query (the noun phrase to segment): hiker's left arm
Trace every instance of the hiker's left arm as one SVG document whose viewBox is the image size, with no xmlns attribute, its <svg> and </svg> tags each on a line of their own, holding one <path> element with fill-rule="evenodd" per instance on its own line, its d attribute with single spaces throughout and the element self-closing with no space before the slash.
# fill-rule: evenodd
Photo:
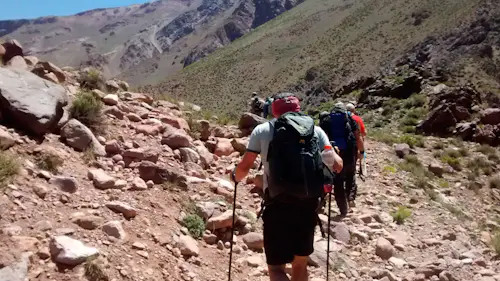
<svg viewBox="0 0 500 281">
<path fill-rule="evenodd" d="M 253 166 L 256 159 L 258 155 L 257 153 L 249 151 L 246 151 L 242 159 L 238 165 L 235 171 L 235 178 L 236 182 L 241 182 L 248 174 L 250 170 Z"/>
<path fill-rule="evenodd" d="M 364 145 L 364 141 L 362 136 L 361 135 L 359 130 L 356 130 L 355 134 L 357 147 L 359 152 L 364 152 L 365 150 Z"/>
</svg>

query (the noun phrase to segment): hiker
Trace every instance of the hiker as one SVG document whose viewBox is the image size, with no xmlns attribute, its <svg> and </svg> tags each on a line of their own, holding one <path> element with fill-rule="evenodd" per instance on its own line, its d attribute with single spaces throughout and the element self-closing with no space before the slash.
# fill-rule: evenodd
<svg viewBox="0 0 500 281">
<path fill-rule="evenodd" d="M 264 104 L 264 100 L 263 99 L 258 97 L 256 92 L 254 92 L 249 102 L 250 108 L 250 112 L 259 116 L 262 116 Z"/>
<path fill-rule="evenodd" d="M 359 153 L 364 153 L 364 142 L 359 131 L 356 121 L 351 117 L 343 103 L 337 103 L 330 113 L 324 112 L 320 113 L 320 120 L 319 124 L 338 149 L 343 160 L 343 170 L 339 174 L 335 176 L 334 183 L 334 189 L 335 199 L 340 212 L 340 217 L 346 217 L 350 207 L 355 207 L 355 202 L 357 187 L 355 184 L 356 164 Z"/>
<path fill-rule="evenodd" d="M 272 103 L 272 99 L 271 97 L 267 97 L 263 107 L 263 118 L 267 119 L 267 117 L 269 114 L 269 108 L 270 108 Z"/>
<path fill-rule="evenodd" d="M 245 178 L 260 153 L 264 169 L 264 208 L 262 213 L 265 251 L 271 281 L 290 281 L 285 272 L 285 264 L 292 263 L 292 281 L 308 281 L 307 264 L 309 255 L 313 253 L 314 236 L 315 228 L 318 223 L 318 211 L 321 200 L 324 195 L 323 182 L 323 168 L 321 156 L 321 151 L 330 145 L 327 135 L 322 129 L 314 125 L 314 119 L 300 112 L 300 104 L 298 98 L 291 94 L 285 93 L 276 96 L 271 106 L 272 113 L 275 118 L 256 127 L 251 134 L 246 152 L 232 175 L 234 181 L 239 182 Z M 342 170 L 342 159 L 333 151 L 334 165 L 330 169 L 337 173 Z"/>
<path fill-rule="evenodd" d="M 346 106 L 346 108 L 350 113 L 351 116 L 356 122 L 360 131 L 360 133 L 363 138 L 363 141 L 366 136 L 367 135 L 365 125 L 362 119 L 357 113 L 355 107 L 356 106 L 352 103 L 348 103 Z"/>
</svg>

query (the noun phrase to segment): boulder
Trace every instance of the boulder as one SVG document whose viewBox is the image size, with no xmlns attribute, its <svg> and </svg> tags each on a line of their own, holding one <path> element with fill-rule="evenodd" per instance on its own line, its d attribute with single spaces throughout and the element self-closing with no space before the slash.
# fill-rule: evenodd
<svg viewBox="0 0 500 281">
<path fill-rule="evenodd" d="M 207 221 L 206 228 L 211 231 L 217 230 L 223 228 L 231 228 L 232 226 L 232 210 L 229 210 L 218 216 L 214 217 L 212 217 Z M 236 214 L 235 221 L 239 220 L 237 215 Z"/>
<path fill-rule="evenodd" d="M 428 170 L 434 174 L 439 177 L 442 177 L 445 171 L 444 167 L 442 165 L 434 163 L 432 163 L 428 165 Z"/>
<path fill-rule="evenodd" d="M 205 146 L 201 145 L 197 146 L 196 145 L 195 149 L 200 157 L 200 164 L 206 169 L 212 164 L 214 160 L 214 156 Z"/>
<path fill-rule="evenodd" d="M 102 231 L 108 235 L 116 238 L 122 240 L 126 238 L 126 233 L 123 228 L 122 223 L 119 221 L 110 221 L 102 225 Z"/>
<path fill-rule="evenodd" d="M 445 135 L 450 133 L 452 129 L 450 128 L 455 128 L 457 121 L 455 117 L 447 104 L 442 104 L 437 107 L 430 112 L 427 118 L 417 125 L 417 130 L 428 134 Z"/>
<path fill-rule="evenodd" d="M 387 239 L 381 237 L 377 240 L 376 245 L 376 255 L 380 257 L 385 260 L 387 260 L 393 256 L 395 251 L 394 247 L 392 245 Z"/>
<path fill-rule="evenodd" d="M 234 149 L 242 154 L 245 152 L 248 145 L 248 139 L 243 139 L 235 138 L 231 140 L 231 143 Z"/>
<path fill-rule="evenodd" d="M 138 122 L 142 121 L 142 119 L 138 114 L 134 113 L 129 113 L 126 115 L 127 119 L 128 119 L 133 122 Z"/>
<path fill-rule="evenodd" d="M 28 280 L 27 276 L 28 274 L 28 270 L 30 262 L 30 257 L 33 253 L 27 252 L 22 254 L 20 258 L 11 264 L 5 264 L 1 265 L 0 272 L 0 280 L 5 281 L 23 281 Z"/>
<path fill-rule="evenodd" d="M 396 144 L 395 147 L 395 151 L 397 156 L 401 158 L 406 158 L 404 157 L 410 154 L 410 147 L 409 145 L 405 143 L 400 143 L 402 144 Z"/>
<path fill-rule="evenodd" d="M 481 123 L 485 124 L 496 125 L 500 124 L 500 108 L 489 108 L 485 110 L 484 110 L 480 113 L 480 117 Z"/>
<path fill-rule="evenodd" d="M 123 202 L 117 201 L 114 201 L 106 203 L 106 207 L 115 212 L 123 214 L 124 217 L 128 219 L 133 218 L 137 215 L 137 210 L 129 205 Z"/>
<path fill-rule="evenodd" d="M 171 167 L 167 169 L 152 162 L 148 161 L 142 161 L 138 167 L 140 177 L 146 181 L 152 180 L 156 184 L 160 184 L 166 181 L 173 182 L 177 182 L 182 181 L 185 177 L 183 171 L 175 168 Z"/>
<path fill-rule="evenodd" d="M 161 142 L 161 144 L 165 144 L 169 146 L 170 148 L 174 149 L 178 149 L 182 147 L 188 147 L 190 146 L 191 138 L 186 134 L 179 130 L 175 130 L 175 131 L 168 130 L 163 136 Z"/>
<path fill-rule="evenodd" d="M 118 96 L 114 94 L 109 94 L 104 97 L 103 97 L 102 101 L 107 105 L 112 106 L 117 105 L 119 100 Z"/>
<path fill-rule="evenodd" d="M 40 66 L 45 70 L 50 73 L 54 73 L 55 77 L 56 76 L 59 83 L 63 83 L 65 82 L 67 78 L 65 72 L 63 71 L 57 66 L 50 62 L 40 62 L 36 64 L 38 65 L 36 66 Z"/>
<path fill-rule="evenodd" d="M 200 255 L 199 254 L 199 249 L 197 241 L 190 236 L 185 235 L 181 235 L 183 236 L 180 236 L 176 246 L 180 249 L 181 254 L 187 257 L 196 256 Z"/>
<path fill-rule="evenodd" d="M 161 121 L 174 127 L 174 128 L 186 130 L 184 131 L 190 131 L 190 129 L 189 125 L 185 119 L 179 117 L 171 116 L 161 116 L 160 119 Z"/>
<path fill-rule="evenodd" d="M 53 73 L 44 73 L 41 77 L 46 80 L 50 81 L 54 83 L 58 83 L 58 81 L 57 76 Z"/>
<path fill-rule="evenodd" d="M 120 120 L 123 120 L 125 115 L 123 111 L 122 111 L 116 106 L 110 106 L 103 110 L 103 114 L 113 116 Z"/>
<path fill-rule="evenodd" d="M 99 189 L 105 190 L 106 189 L 114 188 L 115 184 L 115 178 L 108 175 L 104 170 L 100 169 L 89 169 L 88 174 L 88 178 L 93 181 L 94 186 Z"/>
<path fill-rule="evenodd" d="M 205 120 L 198 120 L 197 123 L 199 127 L 200 136 L 200 140 L 205 141 L 209 138 L 211 134 L 210 129 L 210 125 L 209 121 Z"/>
<path fill-rule="evenodd" d="M 105 84 L 107 91 L 113 93 L 119 91 L 121 88 L 117 82 L 113 80 L 107 80 Z"/>
<path fill-rule="evenodd" d="M 37 135 L 42 135 L 55 129 L 59 120 L 63 114 L 63 108 L 67 103 L 67 97 L 65 89 L 61 86 L 47 81 L 25 70 L 18 69 L 0 68 L 0 98 L 0 108 L 3 118 L 18 126 L 19 127 Z"/>
<path fill-rule="evenodd" d="M 27 66 L 26 62 L 23 57 L 19 56 L 16 56 L 9 60 L 6 65 L 11 68 L 14 68 L 26 70 L 28 68 L 28 64 Z"/>
<path fill-rule="evenodd" d="M 60 132 L 61 136 L 68 145 L 77 150 L 82 151 L 92 147 L 94 154 L 100 156 L 105 156 L 106 152 L 105 147 L 99 142 L 90 129 L 83 124 L 79 121 L 75 119 L 71 119 L 62 127 Z"/>
<path fill-rule="evenodd" d="M 243 242 L 247 245 L 250 250 L 254 250 L 259 251 L 263 250 L 264 246 L 264 239 L 262 233 L 251 232 L 246 234 L 242 237 Z"/>
<path fill-rule="evenodd" d="M 4 64 L 5 64 L 9 61 L 15 56 L 19 56 L 23 57 L 23 50 L 22 46 L 18 41 L 13 39 L 3 43 L 2 45 L 5 51 L 5 52 L 2 57 Z"/>
<path fill-rule="evenodd" d="M 71 238 L 67 236 L 57 236 L 51 239 L 49 247 L 51 256 L 55 262 L 67 265 L 73 266 L 78 265 L 99 254 L 99 252 L 96 248 L 85 246 L 81 241 Z"/>
<path fill-rule="evenodd" d="M 79 216 L 73 219 L 73 222 L 82 228 L 88 230 L 92 230 L 96 229 L 101 226 L 104 222 L 104 220 L 102 217 L 91 215 L 87 215 L 89 216 Z"/>
<path fill-rule="evenodd" d="M 1 150 L 5 150 L 11 147 L 15 144 L 15 138 L 7 131 L 1 128 L 0 129 L 0 148 Z"/>
<path fill-rule="evenodd" d="M 243 131 L 247 132 L 248 136 L 254 128 L 260 124 L 265 123 L 267 120 L 264 118 L 259 116 L 252 113 L 246 113 L 242 114 L 238 123 L 238 128 Z"/>
<path fill-rule="evenodd" d="M 197 164 L 193 162 L 188 162 L 184 163 L 184 170 L 186 171 L 186 175 L 199 178 L 202 179 L 206 179 L 208 176 L 206 172 L 204 171 L 202 167 Z"/>
<path fill-rule="evenodd" d="M 235 152 L 234 148 L 229 139 L 222 138 L 218 138 L 217 141 L 214 152 L 215 155 L 220 156 L 228 156 Z"/>
<path fill-rule="evenodd" d="M 115 80 L 116 82 L 123 91 L 128 91 L 129 89 L 129 84 L 127 82 L 120 80 Z"/>
<path fill-rule="evenodd" d="M 200 159 L 200 157 L 197 152 L 193 149 L 185 147 L 180 147 L 179 150 L 181 158 L 181 160 L 183 163 L 190 162 L 194 163 L 198 163 Z"/>
<path fill-rule="evenodd" d="M 53 176 L 48 182 L 58 187 L 60 191 L 71 193 L 75 193 L 78 189 L 78 183 L 76 179 L 72 177 L 66 176 Z"/>
<path fill-rule="evenodd" d="M 111 140 L 105 143 L 105 151 L 110 155 L 112 155 L 121 154 L 122 150 L 122 149 L 120 145 L 117 140 Z"/>
<path fill-rule="evenodd" d="M 207 220 L 212 217 L 217 216 L 220 214 L 219 209 L 219 205 L 213 202 L 207 201 L 209 202 L 199 202 L 196 204 L 198 215 L 204 219 Z"/>
<path fill-rule="evenodd" d="M 466 122 L 465 123 L 461 123 L 457 124 L 456 129 L 456 135 L 460 136 L 463 140 L 471 140 L 474 134 L 476 127 L 476 123 Z"/>
<path fill-rule="evenodd" d="M 147 190 L 148 188 L 148 187 L 145 181 L 139 177 L 137 177 L 133 179 L 132 184 L 132 189 L 135 190 Z"/>
<path fill-rule="evenodd" d="M 152 125 L 146 124 L 141 124 L 136 127 L 136 132 L 139 134 L 143 134 L 147 136 L 155 136 L 161 133 L 163 130 L 164 129 L 162 125 L 156 124 Z"/>
<path fill-rule="evenodd" d="M 338 240 L 346 244 L 348 244 L 350 240 L 350 233 L 348 228 L 346 224 L 341 222 L 332 222 L 331 225 L 330 230 L 330 234 L 333 238 Z"/>
<path fill-rule="evenodd" d="M 130 101 L 135 101 L 144 102 L 147 104 L 151 105 L 154 101 L 154 100 L 152 97 L 142 93 L 126 92 L 122 92 L 124 93 L 120 93 L 122 99 Z"/>
</svg>

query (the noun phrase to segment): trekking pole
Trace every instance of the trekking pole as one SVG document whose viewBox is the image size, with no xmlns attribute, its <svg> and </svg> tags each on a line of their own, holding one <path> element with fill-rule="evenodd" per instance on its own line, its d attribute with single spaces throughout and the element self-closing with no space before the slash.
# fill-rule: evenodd
<svg viewBox="0 0 500 281">
<path fill-rule="evenodd" d="M 327 236 L 326 234 L 327 240 L 327 252 L 326 271 L 327 269 L 326 276 L 326 281 L 329 281 L 329 264 L 330 246 L 330 233 L 331 215 L 331 204 L 332 196 L 332 192 L 331 190 L 329 194 L 328 213 L 328 219 Z"/>
<path fill-rule="evenodd" d="M 236 182 L 234 174 L 232 174 L 233 179 L 235 184 L 234 185 L 233 205 L 232 220 L 231 234 L 230 243 L 230 251 L 229 264 L 228 281 L 231 281 L 232 258 L 233 250 L 233 240 L 235 224 L 235 217 L 236 203 L 237 187 L 238 183 Z"/>
</svg>

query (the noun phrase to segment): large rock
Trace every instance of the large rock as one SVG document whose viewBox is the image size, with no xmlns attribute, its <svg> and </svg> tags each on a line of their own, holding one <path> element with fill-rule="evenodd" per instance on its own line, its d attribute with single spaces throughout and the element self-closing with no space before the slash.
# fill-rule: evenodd
<svg viewBox="0 0 500 281">
<path fill-rule="evenodd" d="M 199 249 L 197 241 L 190 236 L 185 235 L 181 235 L 183 236 L 180 236 L 178 242 L 177 241 L 177 246 L 179 249 L 182 255 L 187 256 L 185 257 L 198 256 L 199 254 Z"/>
<path fill-rule="evenodd" d="M 26 70 L 28 67 L 23 57 L 19 56 L 15 56 L 10 60 L 8 61 L 7 66 L 11 68 L 14 68 Z"/>
<path fill-rule="evenodd" d="M 381 238 L 378 239 L 376 243 L 376 255 L 380 257 L 385 260 L 387 260 L 393 256 L 395 251 L 395 250 L 391 243 L 386 239 L 381 237 Z"/>
<path fill-rule="evenodd" d="M 402 144 L 396 144 L 395 147 L 395 151 L 397 156 L 401 158 L 403 158 L 408 155 L 410 154 L 410 147 L 409 145 L 405 143 L 400 143 Z"/>
<path fill-rule="evenodd" d="M 88 230 L 92 230 L 96 229 L 101 226 L 104 222 L 104 220 L 102 217 L 91 215 L 87 215 L 89 216 L 79 216 L 73 219 L 73 222 L 82 228 Z"/>
<path fill-rule="evenodd" d="M 240 152 L 240 154 L 246 153 L 245 152 L 248 145 L 248 139 L 242 139 L 236 138 L 231 140 L 231 143 L 234 149 L 235 150 L 239 152 Z"/>
<path fill-rule="evenodd" d="M 53 184 L 58 187 L 61 191 L 71 193 L 75 193 L 78 189 L 78 184 L 77 180 L 73 177 L 65 176 L 54 176 L 48 181 L 52 184 Z"/>
<path fill-rule="evenodd" d="M 202 179 L 206 179 L 208 176 L 206 172 L 204 171 L 202 167 L 197 164 L 193 162 L 188 162 L 184 163 L 184 170 L 186 171 L 186 175 L 199 178 Z"/>
<path fill-rule="evenodd" d="M 25 70 L 16 69 L 0 68 L 0 101 L 0 108 L 3 118 L 19 127 L 37 135 L 42 135 L 55 129 L 59 120 L 63 114 L 63 108 L 67 103 L 67 97 L 65 89 L 61 86 L 47 81 Z"/>
<path fill-rule="evenodd" d="M 16 40 L 9 40 L 8 42 L 4 42 L 2 45 L 5 51 L 2 58 L 4 63 L 4 64 L 11 60 L 14 56 L 19 56 L 23 57 L 23 49 L 21 44 Z"/>
<path fill-rule="evenodd" d="M 209 138 L 211 134 L 210 129 L 210 122 L 206 120 L 198 120 L 197 123 L 199 127 L 200 136 L 200 140 L 205 141 Z"/>
<path fill-rule="evenodd" d="M 100 169 L 90 169 L 88 172 L 88 178 L 93 181 L 94 186 L 99 189 L 103 190 L 113 188 L 115 184 L 115 178 L 112 177 L 107 174 L 104 170 Z"/>
<path fill-rule="evenodd" d="M 119 221 L 109 221 L 102 226 L 102 231 L 108 235 L 116 238 L 122 240 L 126 238 L 126 233 L 123 228 L 122 223 Z"/>
<path fill-rule="evenodd" d="M 187 162 L 198 163 L 200 159 L 200 157 L 196 151 L 190 148 L 184 147 L 183 148 L 179 148 L 180 155 L 181 157 L 181 161 L 185 163 Z"/>
<path fill-rule="evenodd" d="M 260 124 L 265 123 L 267 120 L 257 115 L 250 113 L 246 112 L 248 113 L 245 113 L 241 116 L 238 124 L 238 128 L 248 134 L 257 126 Z"/>
<path fill-rule="evenodd" d="M 476 124 L 475 123 L 467 122 L 463 122 L 465 123 L 461 123 L 457 124 L 456 129 L 456 135 L 460 136 L 463 140 L 467 140 L 467 141 L 471 140 L 474 134 L 476 128 Z"/>
<path fill-rule="evenodd" d="M 500 124 L 500 108 L 488 108 L 480 113 L 481 117 L 481 123 L 486 124 L 495 125 Z"/>
<path fill-rule="evenodd" d="M 200 162 L 203 168 L 204 167 L 206 169 L 213 163 L 214 159 L 214 155 L 203 145 L 198 145 L 200 146 L 196 146 L 195 149 L 198 153 L 200 157 Z"/>
<path fill-rule="evenodd" d="M 22 254 L 19 260 L 7 265 L 2 265 L 5 267 L 0 268 L 0 280 L 5 281 L 23 281 L 28 280 L 27 277 L 30 260 L 32 253 L 28 252 Z"/>
<path fill-rule="evenodd" d="M 186 179 L 183 171 L 179 169 L 171 167 L 167 168 L 158 165 L 152 162 L 144 160 L 140 163 L 138 167 L 140 177 L 146 181 L 152 180 L 156 184 L 160 184 L 166 181 L 173 182 L 180 182 Z"/>
<path fill-rule="evenodd" d="M 179 117 L 171 116 L 161 116 L 160 119 L 161 121 L 174 127 L 178 129 L 182 129 L 186 131 L 189 131 L 190 129 L 188 122 L 184 119 Z"/>
<path fill-rule="evenodd" d="M 217 230 L 223 228 L 231 228 L 232 226 L 232 210 L 229 210 L 218 216 L 214 217 L 212 217 L 207 221 L 206 228 L 211 231 Z M 238 217 L 236 214 L 235 221 L 235 223 L 238 219 Z"/>
<path fill-rule="evenodd" d="M 346 224 L 341 222 L 332 222 L 331 225 L 330 230 L 330 234 L 333 238 L 338 240 L 346 244 L 348 244 L 350 240 L 350 233 L 348 228 Z"/>
<path fill-rule="evenodd" d="M 488 124 L 485 124 L 487 125 L 477 127 L 473 136 L 473 141 L 480 143 L 492 145 L 494 144 L 497 137 L 497 132 L 499 127 Z"/>
<path fill-rule="evenodd" d="M 24 59 L 27 65 L 32 67 L 36 65 L 39 61 L 39 59 L 37 57 L 33 56 L 25 56 Z"/>
<path fill-rule="evenodd" d="M 67 80 L 65 72 L 63 71 L 57 66 L 50 62 L 40 62 L 36 65 L 39 66 L 40 66 L 48 72 L 52 73 L 56 76 L 59 83 L 63 83 Z"/>
<path fill-rule="evenodd" d="M 86 246 L 80 241 L 74 239 L 67 236 L 57 236 L 51 239 L 49 247 L 50 251 L 52 257 L 55 262 L 67 265 L 73 266 L 78 265 L 99 254 L 99 251 L 95 248 Z"/>
<path fill-rule="evenodd" d="M 7 131 L 1 128 L 0 129 L 0 149 L 5 150 L 11 147 L 15 144 L 15 138 Z"/>
<path fill-rule="evenodd" d="M 233 145 L 231 144 L 231 140 L 223 138 L 219 138 L 217 141 L 216 148 L 215 146 L 214 154 L 218 156 L 228 156 L 235 152 Z"/>
<path fill-rule="evenodd" d="M 65 141 L 68 145 L 80 151 L 83 151 L 91 147 L 95 155 L 101 156 L 105 156 L 106 152 L 105 147 L 99 142 L 90 129 L 83 124 L 79 121 L 75 119 L 71 119 L 62 127 L 60 132 L 61 136 Z"/>
<path fill-rule="evenodd" d="M 186 134 L 179 130 L 168 130 L 163 136 L 162 141 L 161 139 L 161 144 L 165 144 L 169 146 L 169 147 L 173 149 L 177 149 L 183 147 L 189 147 L 191 141 L 190 137 Z"/>
<path fill-rule="evenodd" d="M 137 214 L 137 209 L 136 209 L 129 205 L 123 202 L 117 201 L 114 201 L 106 203 L 106 207 L 115 212 L 123 214 L 124 217 L 128 219 L 134 218 Z"/>
<path fill-rule="evenodd" d="M 247 245 L 249 249 L 253 250 L 260 251 L 264 248 L 264 239 L 262 234 L 253 232 L 252 232 L 245 234 L 242 238 L 243 242 Z"/>
</svg>

